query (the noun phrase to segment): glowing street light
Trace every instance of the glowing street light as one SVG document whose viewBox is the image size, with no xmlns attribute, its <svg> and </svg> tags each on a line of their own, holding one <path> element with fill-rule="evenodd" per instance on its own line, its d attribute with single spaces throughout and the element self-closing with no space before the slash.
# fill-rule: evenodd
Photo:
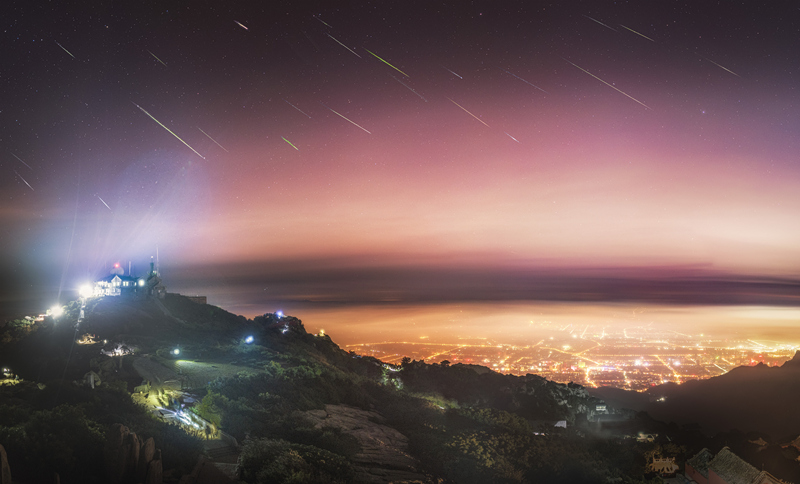
<svg viewBox="0 0 800 484">
<path fill-rule="evenodd" d="M 54 305 L 50 310 L 50 314 L 53 318 L 57 318 L 63 315 L 64 311 L 63 306 L 59 305 Z"/>
<path fill-rule="evenodd" d="M 173 355 L 177 356 L 178 355 L 180 354 L 180 349 L 178 348 L 176 348 L 172 350 Z"/>
<path fill-rule="evenodd" d="M 251 335 L 247 336 L 244 340 L 246 344 L 252 344 L 254 340 L 254 337 Z"/>
<path fill-rule="evenodd" d="M 79 291 L 79 295 L 84 298 L 89 298 L 92 294 L 92 289 L 91 285 L 87 284 L 85 284 L 80 287 Z"/>
</svg>

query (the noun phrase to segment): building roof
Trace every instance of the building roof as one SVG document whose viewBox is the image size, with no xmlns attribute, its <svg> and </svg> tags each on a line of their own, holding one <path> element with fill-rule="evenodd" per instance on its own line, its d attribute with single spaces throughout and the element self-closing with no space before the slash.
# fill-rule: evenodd
<svg viewBox="0 0 800 484">
<path fill-rule="evenodd" d="M 736 455 L 727 447 L 723 447 L 715 457 L 706 447 L 693 457 L 685 462 L 690 465 L 708 480 L 710 470 L 728 484 L 779 484 L 784 482 L 765 471 L 760 471 Z"/>
<path fill-rule="evenodd" d="M 97 280 L 96 282 L 106 282 L 110 283 L 112 281 L 117 277 L 122 281 L 130 281 L 137 282 L 139 278 L 129 276 L 113 274 L 110 274 L 106 276 Z"/>
<path fill-rule="evenodd" d="M 728 484 L 751 484 L 760 482 L 764 474 L 732 452 L 728 447 L 724 447 L 720 451 L 708 464 L 708 468 L 712 470 Z"/>
<path fill-rule="evenodd" d="M 709 463 L 713 457 L 713 455 L 707 448 L 703 448 L 700 452 L 688 460 L 686 464 L 689 464 L 704 477 L 708 479 L 708 471 Z"/>
</svg>

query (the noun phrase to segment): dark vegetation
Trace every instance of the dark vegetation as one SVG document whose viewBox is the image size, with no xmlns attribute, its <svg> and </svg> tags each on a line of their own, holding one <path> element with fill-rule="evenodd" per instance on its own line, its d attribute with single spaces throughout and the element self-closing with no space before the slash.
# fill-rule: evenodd
<svg viewBox="0 0 800 484">
<path fill-rule="evenodd" d="M 358 440 L 345 431 L 331 427 L 316 428 L 303 413 L 337 403 L 376 412 L 409 439 L 409 451 L 431 482 L 473 483 L 600 482 L 658 482 L 657 476 L 646 474 L 646 464 L 653 455 L 676 457 L 679 464 L 705 446 L 715 452 L 725 444 L 750 461 L 781 469 L 779 478 L 798 470 L 787 450 L 765 436 L 766 448 L 747 442 L 759 436 L 734 431 L 707 439 L 697 426 L 660 423 L 640 412 L 612 425 L 595 422 L 595 407 L 603 402 L 578 385 L 560 385 L 531 374 L 520 378 L 466 365 L 434 364 L 407 360 L 397 367 L 341 350 L 328 336 L 309 335 L 297 318 L 268 314 L 250 321 L 210 305 L 199 305 L 175 294 L 160 303 L 110 298 L 94 302 L 80 330 L 108 340 L 106 348 L 122 342 L 168 364 L 172 347 L 180 345 L 183 358 L 210 363 L 225 363 L 242 369 L 236 374 L 225 374 L 194 390 L 201 400 L 192 410 L 242 443 L 238 472 L 245 482 L 351 483 L 358 470 L 353 458 L 362 450 Z M 64 318 L 32 324 L 11 322 L 0 329 L 2 364 L 9 364 L 25 382 L 0 388 L 0 442 L 8 452 L 15 478 L 23 482 L 38 482 L 58 472 L 63 482 L 104 482 L 102 449 L 107 428 L 119 422 L 144 438 L 153 437 L 163 454 L 167 483 L 190 471 L 201 451 L 201 441 L 157 420 L 130 399 L 131 388 L 139 382 L 129 356 L 122 359 L 99 356 L 99 345 L 73 345 L 78 308 L 73 304 Z M 102 376 L 103 384 L 95 390 L 76 384 L 90 368 Z M 641 443 L 632 438 L 639 432 L 659 433 L 654 442 Z M 559 420 L 567 421 L 567 428 L 552 427 Z M 246 335 L 255 337 L 252 345 L 243 343 Z"/>
<path fill-rule="evenodd" d="M 57 472 L 63 482 L 105 483 L 103 456 L 106 430 L 115 423 L 122 423 L 144 437 L 153 437 L 162 452 L 164 461 L 169 463 L 170 474 L 177 477 L 192 470 L 200 451 L 200 441 L 176 427 L 155 420 L 141 407 L 132 402 L 128 393 L 112 385 L 93 390 L 64 381 L 55 380 L 42 385 L 26 382 L 11 386 L 0 386 L 0 443 L 6 448 L 15 480 L 22 482 L 51 482 L 53 473 Z"/>
</svg>

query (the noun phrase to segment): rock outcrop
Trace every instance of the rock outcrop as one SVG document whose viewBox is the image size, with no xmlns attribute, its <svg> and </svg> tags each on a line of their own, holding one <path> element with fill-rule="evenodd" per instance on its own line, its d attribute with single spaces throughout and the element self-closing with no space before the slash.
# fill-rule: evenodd
<svg viewBox="0 0 800 484">
<path fill-rule="evenodd" d="M 385 419 L 375 411 L 367 411 L 345 405 L 326 405 L 324 410 L 314 410 L 305 412 L 305 416 L 314 423 L 316 428 L 327 427 L 336 427 L 357 439 L 363 450 L 352 459 L 356 472 L 356 482 L 374 484 L 406 482 L 429 482 L 428 478 L 418 471 L 418 462 L 407 453 L 408 439 L 397 430 L 384 424 Z"/>
<path fill-rule="evenodd" d="M 3 446 L 0 444 L 0 484 L 11 484 L 11 474 L 6 452 Z"/>
<path fill-rule="evenodd" d="M 109 483 L 116 484 L 127 482 L 136 482 L 148 484 L 161 484 L 163 470 L 160 450 L 156 449 L 152 437 L 142 443 L 137 435 L 121 424 L 114 424 L 107 432 L 104 451 L 106 475 Z"/>
</svg>

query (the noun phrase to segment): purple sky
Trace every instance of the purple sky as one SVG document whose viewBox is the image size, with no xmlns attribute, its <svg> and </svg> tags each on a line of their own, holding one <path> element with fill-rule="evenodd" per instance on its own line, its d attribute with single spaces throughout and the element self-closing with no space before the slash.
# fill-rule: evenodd
<svg viewBox="0 0 800 484">
<path fill-rule="evenodd" d="M 0 244 L 4 302 L 40 294 L 55 298 L 60 286 L 70 298 L 79 282 L 103 275 L 112 263 L 132 261 L 141 274 L 157 248 L 170 290 L 217 294 L 210 302 L 240 309 L 255 301 L 431 301 L 517 299 L 748 303 L 795 305 L 800 272 L 800 92 L 799 8 L 781 2 L 714 5 L 704 2 L 583 2 L 548 4 L 533 2 L 353 2 L 343 7 L 255 2 L 142 2 L 104 6 L 11 2 L 3 7 L 0 112 Z"/>
</svg>

